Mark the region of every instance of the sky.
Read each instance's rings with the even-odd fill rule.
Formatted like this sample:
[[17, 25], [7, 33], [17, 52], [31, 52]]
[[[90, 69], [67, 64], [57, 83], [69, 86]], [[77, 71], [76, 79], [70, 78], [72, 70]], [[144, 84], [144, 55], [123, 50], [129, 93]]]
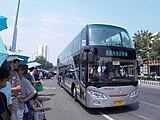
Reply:
[[[18, 27], [16, 50], [22, 50], [21, 53], [22, 54], [30, 57], [29, 60], [34, 60], [36, 56], [38, 45], [47, 44], [49, 49], [48, 54], [48, 61], [53, 63], [53, 65], [56, 65], [56, 61], [57, 57], [60, 53], [82, 29], [87, 23], [102, 23], [116, 25], [127, 29], [131, 37], [138, 31], [143, 30], [148, 30], [153, 33], [156, 32], [160, 32], [160, 0], [21, 0], [17, 27]], [[0, 0], [0, 15], [7, 17], [7, 21], [8, 29], [1, 31], [0, 35], [5, 45], [10, 46], [12, 45], [13, 32], [14, 28], [16, 12], [17, 10], [18, 0]]]

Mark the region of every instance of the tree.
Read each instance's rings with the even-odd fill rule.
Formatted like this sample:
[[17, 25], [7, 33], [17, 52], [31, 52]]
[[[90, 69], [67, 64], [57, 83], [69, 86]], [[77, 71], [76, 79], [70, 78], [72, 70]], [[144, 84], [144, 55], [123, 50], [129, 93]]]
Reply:
[[152, 48], [151, 57], [156, 60], [156, 59], [160, 59], [160, 33], [156, 33], [153, 37], [155, 37], [153, 39]]
[[42, 66], [41, 65], [42, 69], [50, 70], [53, 69], [53, 64], [48, 61], [42, 56], [37, 56], [35, 60], [37, 62], [41, 64]]
[[151, 55], [152, 47], [152, 40], [153, 36], [151, 35], [154, 33], [152, 33], [147, 30], [140, 30], [142, 31], [137, 31], [137, 33], [134, 33], [133, 39], [136, 50], [137, 57], [138, 56], [140, 56], [143, 60], [147, 60], [150, 59]]

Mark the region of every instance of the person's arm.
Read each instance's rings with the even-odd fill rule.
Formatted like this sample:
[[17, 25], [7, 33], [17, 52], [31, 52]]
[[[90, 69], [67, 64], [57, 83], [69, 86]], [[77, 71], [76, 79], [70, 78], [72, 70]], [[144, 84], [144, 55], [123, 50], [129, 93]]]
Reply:
[[12, 96], [11, 89], [11, 85], [8, 81], [7, 85], [8, 83], [8, 108], [10, 111], [11, 113], [12, 109]]
[[26, 101], [30, 100], [32, 97], [33, 99], [33, 97], [37, 92], [35, 89], [32, 93], [31, 91], [31, 95], [30, 93], [29, 96], [26, 97], [25, 100]]
[[36, 100], [39, 107], [43, 108], [43, 105], [38, 101], [40, 100]]
[[[35, 99], [33, 104], [33, 101], [31, 101], [31, 106], [34, 112], [38, 112], [43, 111], [43, 107], [41, 103], [36, 99], [36, 101]], [[35, 106], [34, 102], [35, 103], [37, 104]]]
[[13, 97], [16, 96], [20, 91], [21, 93], [21, 86], [15, 86], [17, 87], [13, 87], [12, 86], [11, 91]]
[[34, 91], [29, 94], [26, 98], [20, 98], [18, 99], [22, 102], [25, 102], [31, 99], [37, 92], [35, 89]]
[[[15, 86], [12, 86], [11, 91], [12, 93], [14, 93], [14, 94], [18, 94], [19, 92], [21, 92], [21, 82], [20, 82], [20, 79], [18, 73], [17, 72], [14, 72], [15, 76], [16, 76], [16, 79], [14, 84], [15, 84]], [[12, 80], [14, 80], [12, 79]], [[13, 81], [11, 83], [13, 82]]]
[[12, 92], [16, 91], [17, 92], [21, 92], [21, 86], [17, 85], [19, 86], [13, 87], [11, 89]]
[[32, 81], [33, 85], [34, 84], [40, 83], [40, 81]]
[[32, 108], [34, 112], [42, 111], [43, 109], [44, 108], [38, 107], [37, 107], [33, 105]]

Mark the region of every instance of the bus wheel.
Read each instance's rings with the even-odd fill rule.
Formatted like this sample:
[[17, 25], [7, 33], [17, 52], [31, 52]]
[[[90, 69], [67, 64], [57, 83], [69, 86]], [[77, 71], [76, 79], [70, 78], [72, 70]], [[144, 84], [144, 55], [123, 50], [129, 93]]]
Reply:
[[61, 78], [59, 78], [59, 82], [58, 82], [60, 87], [62, 87], [62, 82]]
[[77, 98], [77, 94], [76, 87], [74, 87], [72, 91], [72, 95], [75, 101], [77, 102], [78, 101]]
[[59, 86], [62, 87], [62, 81], [60, 79], [59, 83]]

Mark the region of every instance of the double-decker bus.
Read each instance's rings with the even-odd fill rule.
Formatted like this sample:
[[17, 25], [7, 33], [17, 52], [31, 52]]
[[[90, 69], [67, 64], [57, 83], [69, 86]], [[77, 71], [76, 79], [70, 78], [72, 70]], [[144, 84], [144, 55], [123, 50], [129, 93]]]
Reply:
[[130, 37], [126, 29], [116, 26], [101, 24], [87, 24], [81, 31], [70, 43], [60, 54], [57, 59], [57, 73], [58, 83], [62, 86], [68, 91], [70, 92], [74, 99], [79, 101], [87, 107], [90, 108], [98, 108], [120, 106], [133, 104], [138, 101], [138, 90], [137, 69], [137, 65], [136, 54], [133, 42]]

